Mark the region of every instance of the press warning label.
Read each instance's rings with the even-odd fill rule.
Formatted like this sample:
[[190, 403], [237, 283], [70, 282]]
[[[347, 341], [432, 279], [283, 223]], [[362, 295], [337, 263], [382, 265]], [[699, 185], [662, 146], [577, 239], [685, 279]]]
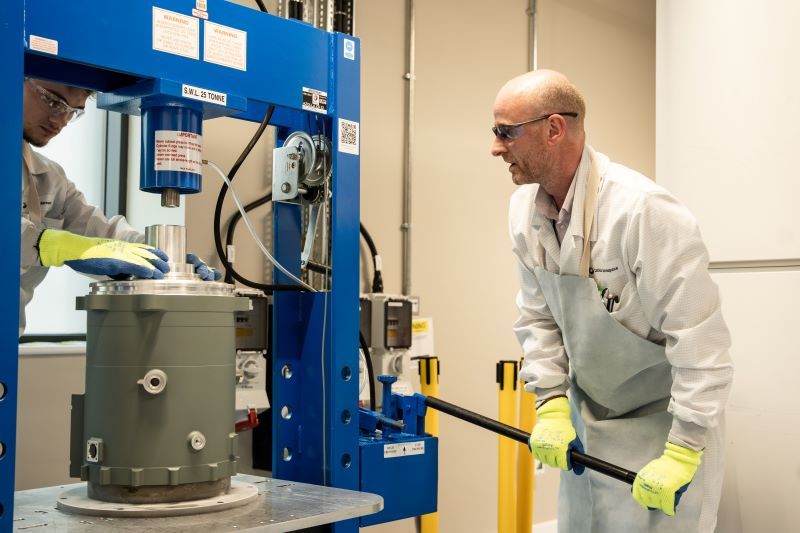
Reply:
[[327, 94], [326, 92], [304, 87], [302, 89], [302, 109], [323, 114], [327, 114]]
[[158, 130], [155, 132], [154, 165], [154, 171], [180, 171], [201, 174], [202, 170], [202, 136], [191, 132], [167, 130]]
[[152, 48], [156, 50], [199, 60], [199, 20], [193, 17], [155, 7], [153, 7], [153, 37]]
[[58, 42], [59, 41], [30, 34], [29, 46], [31, 50], [42, 52], [54, 55], [58, 55]]
[[384, 445], [384, 458], [395, 458], [416, 455], [423, 455], [425, 452], [425, 441], [416, 441], [410, 442]]
[[204, 61], [244, 71], [247, 71], [247, 32], [207, 21], [204, 24]]

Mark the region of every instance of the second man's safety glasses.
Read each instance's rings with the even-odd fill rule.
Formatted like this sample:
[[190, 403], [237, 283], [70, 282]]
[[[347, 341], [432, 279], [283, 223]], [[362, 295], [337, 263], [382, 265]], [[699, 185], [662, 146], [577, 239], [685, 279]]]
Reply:
[[560, 115], [564, 116], [577, 117], [579, 113], [571, 112], [557, 112], [555, 113], [551, 113], [528, 120], [514, 124], [497, 124], [492, 127], [492, 131], [496, 137], [506, 141], [513, 140], [519, 137], [522, 131], [521, 127], [528, 124], [547, 119], [555, 115]]

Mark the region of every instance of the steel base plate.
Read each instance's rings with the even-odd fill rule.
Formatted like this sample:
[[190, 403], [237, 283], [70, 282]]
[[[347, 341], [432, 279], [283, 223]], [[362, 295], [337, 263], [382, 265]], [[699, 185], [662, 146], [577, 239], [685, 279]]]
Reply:
[[82, 484], [69, 489], [60, 495], [57, 504], [57, 509], [73, 514], [109, 517], [160, 517], [192, 515], [219, 511], [233, 508], [246, 504], [256, 498], [258, 494], [258, 489], [255, 485], [239, 481], [232, 481], [229, 493], [209, 498], [189, 501], [166, 503], [142, 503], [138, 504], [109, 502], [89, 498], [86, 486]]
[[85, 483], [27, 490], [15, 492], [13, 531], [21, 533], [58, 533], [62, 532], [77, 533], [129, 533], [153, 533], [244, 532], [275, 533], [297, 530], [354, 518], [383, 510], [383, 499], [378, 495], [348, 490], [239, 474], [231, 479], [252, 484], [258, 488], [257, 498], [239, 507], [211, 513], [178, 516], [141, 518], [119, 517], [94, 517], [77, 515], [59, 510], [56, 505], [60, 495], [75, 488], [87, 489]]

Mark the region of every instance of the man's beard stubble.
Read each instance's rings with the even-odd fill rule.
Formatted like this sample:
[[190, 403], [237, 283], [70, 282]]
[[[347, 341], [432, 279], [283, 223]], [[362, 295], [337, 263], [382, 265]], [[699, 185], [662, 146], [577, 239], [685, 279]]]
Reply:
[[49, 141], [44, 141], [44, 142], [33, 139], [23, 128], [23, 139], [29, 143], [32, 146], [39, 148], [44, 147], [47, 143]]

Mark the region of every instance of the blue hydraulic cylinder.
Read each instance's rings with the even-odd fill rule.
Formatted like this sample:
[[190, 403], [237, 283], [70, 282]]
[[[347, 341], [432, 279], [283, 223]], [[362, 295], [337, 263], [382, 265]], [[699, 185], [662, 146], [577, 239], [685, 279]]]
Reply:
[[143, 98], [141, 106], [142, 128], [140, 188], [144, 192], [159, 193], [167, 189], [173, 189], [182, 194], [193, 194], [201, 191], [202, 170], [202, 103], [180, 98], [159, 95]]

